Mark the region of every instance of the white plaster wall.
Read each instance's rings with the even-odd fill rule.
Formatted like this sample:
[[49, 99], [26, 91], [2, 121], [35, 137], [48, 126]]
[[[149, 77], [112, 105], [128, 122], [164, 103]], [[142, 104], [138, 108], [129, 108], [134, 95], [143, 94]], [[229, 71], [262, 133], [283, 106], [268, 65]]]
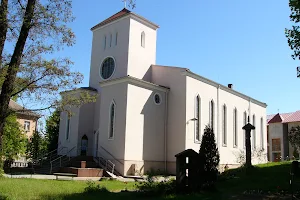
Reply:
[[[71, 153], [71, 156], [77, 156], [77, 151], [75, 150], [77, 145], [78, 141], [78, 130], [80, 111], [79, 113], [79, 108], [73, 107], [71, 110], [72, 115], [70, 119], [70, 127], [69, 131], [70, 131], [68, 141], [66, 138], [66, 133], [67, 117], [67, 113], [65, 112], [61, 112], [60, 121], [59, 137], [58, 148], [65, 147], [67, 147], [68, 150], [71, 150], [74, 146], [75, 148]], [[65, 149], [63, 153], [65, 153], [66, 150]]]
[[283, 155], [283, 149], [284, 151], [283, 142], [283, 124], [281, 123], [272, 123], [270, 124], [269, 125], [269, 140], [270, 156], [270, 161], [275, 161], [273, 160], [272, 147], [272, 139], [275, 139], [280, 138], [281, 144], [281, 155]]
[[[157, 31], [133, 19], [130, 19], [130, 33], [128, 63], [128, 75], [141, 79], [145, 80], [150, 81], [151, 77], [151, 73], [150, 66], [156, 62], [156, 41]], [[141, 34], [143, 31], [145, 34], [145, 47], [141, 47]]]
[[93, 154], [94, 148], [93, 150], [94, 144], [94, 128], [93, 124], [94, 120], [93, 120], [95, 108], [95, 104], [97, 103], [89, 103], [82, 105], [80, 108], [79, 124], [78, 131], [78, 139], [77, 148], [78, 152], [80, 152], [81, 140], [84, 135], [86, 135], [88, 138], [88, 144], [87, 155], [92, 156]]
[[[117, 84], [103, 87], [100, 98], [101, 98], [100, 105], [100, 109], [99, 136], [99, 142], [98, 148], [105, 157], [109, 159], [113, 160], [114, 158], [123, 163], [125, 152], [125, 137], [127, 102], [127, 84]], [[109, 128], [110, 110], [110, 106], [113, 100], [116, 104], [115, 111], [115, 125], [114, 138], [109, 140]], [[115, 162], [117, 170], [121, 173], [124, 171], [124, 166], [117, 161]], [[110, 153], [111, 154], [107, 154], [102, 148], [102, 147]]]
[[[99, 82], [103, 81], [100, 75], [100, 67], [104, 59], [109, 56], [114, 58], [116, 62], [115, 71], [111, 79], [122, 77], [127, 75], [128, 53], [129, 39], [130, 17], [126, 17], [119, 20], [114, 21], [114, 22], [93, 31], [93, 36], [91, 57], [90, 76], [90, 80], [89, 85], [97, 89], [100, 89]], [[118, 31], [118, 38], [117, 47], [115, 44], [115, 35]], [[104, 49], [104, 38], [105, 34], [107, 36], [106, 49]], [[112, 46], [110, 48], [110, 34], [112, 34], [113, 38]]]
[[175, 155], [179, 153], [185, 149], [185, 142], [186, 120], [186, 109], [185, 105], [186, 97], [186, 85], [185, 76], [182, 75], [182, 72], [186, 69], [158, 66], [152, 66], [152, 82], [161, 85], [171, 88], [168, 94], [168, 113], [167, 136], [167, 148], [168, 172], [175, 172], [175, 160], [176, 162]]
[[[186, 114], [186, 122], [195, 117], [195, 99], [198, 94], [201, 98], [201, 120], [200, 124], [201, 128], [201, 136], [202, 138], [204, 128], [209, 122], [209, 104], [212, 99], [214, 100], [215, 109], [214, 116], [215, 114], [214, 126], [215, 134], [220, 154], [220, 164], [238, 164], [237, 159], [239, 152], [244, 150], [243, 145], [243, 138], [244, 131], [241, 129], [244, 125], [244, 115], [245, 110], [249, 114], [248, 110], [249, 106], [249, 101], [221, 89], [219, 89], [219, 99], [218, 96], [218, 88], [190, 77], [187, 77]], [[200, 144], [195, 141], [195, 122], [191, 121], [187, 124], [186, 131], [186, 149], [191, 148], [198, 152], [200, 148]], [[223, 145], [222, 138], [223, 137], [222, 130], [222, 107], [225, 103], [227, 110], [227, 145]], [[253, 103], [250, 103], [250, 112], [256, 114], [256, 121], [258, 124], [261, 115], [265, 121], [266, 115], [266, 109]], [[238, 146], [234, 148], [233, 141], [233, 113], [235, 107], [237, 109], [238, 123], [237, 121], [238, 137]], [[264, 145], [266, 150], [266, 133], [265, 136]], [[259, 160], [253, 160], [254, 165]], [[259, 136], [255, 138], [259, 141]], [[266, 154], [264, 159], [266, 159]]]
[[[127, 104], [126, 127], [126, 135], [125, 139], [126, 143], [125, 150], [125, 160], [138, 161], [164, 161], [164, 128], [165, 120], [164, 122], [165, 114], [165, 93], [151, 88], [147, 88], [138, 86], [137, 85], [129, 84], [128, 87]], [[161, 97], [161, 104], [157, 106], [154, 102], [154, 96], [157, 92]], [[145, 166], [144, 167], [149, 169], [149, 167]]]

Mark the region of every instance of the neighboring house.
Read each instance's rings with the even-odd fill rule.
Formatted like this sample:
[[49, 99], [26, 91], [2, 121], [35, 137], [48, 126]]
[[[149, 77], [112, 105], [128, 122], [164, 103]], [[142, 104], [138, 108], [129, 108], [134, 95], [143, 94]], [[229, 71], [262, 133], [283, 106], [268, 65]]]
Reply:
[[37, 122], [40, 117], [37, 113], [30, 111], [20, 105], [14, 101], [12, 100], [10, 100], [9, 105], [10, 109], [14, 110], [16, 112], [17, 120], [20, 124], [28, 139], [30, 139], [30, 138], [37, 129]]
[[290, 159], [294, 156], [294, 154], [299, 152], [295, 152], [293, 147], [291, 145], [288, 140], [288, 133], [291, 129], [293, 127], [299, 126], [300, 124], [300, 111], [295, 111], [297, 112], [285, 113], [279, 113], [272, 115], [268, 115], [267, 118], [267, 127], [268, 149], [268, 157], [269, 161], [279, 161], [283, 160]]
[[[71, 108], [71, 117], [65, 112], [61, 113], [59, 137], [59, 148], [67, 148], [71, 156], [84, 155], [100, 156], [112, 161], [116, 166], [116, 170], [125, 175], [135, 174], [135, 172], [144, 173], [151, 169], [166, 171], [174, 174], [176, 170], [175, 155], [186, 149], [193, 149], [199, 151], [204, 128], [208, 124], [214, 129], [216, 140], [220, 153], [220, 165], [238, 166], [237, 157], [240, 152], [245, 149], [245, 136], [242, 127], [246, 124], [248, 116], [250, 116], [250, 122], [256, 126], [256, 130], [252, 133], [252, 141], [255, 148], [265, 150], [264, 161], [254, 159], [253, 163], [263, 162], [267, 160], [266, 156], [267, 142], [265, 131], [266, 123], [266, 104], [234, 90], [231, 84], [224, 86], [192, 72], [186, 68], [156, 65], [156, 40], [158, 25], [126, 9], [122, 10], [92, 28], [93, 36], [89, 86], [72, 91], [62, 93], [62, 97], [69, 94], [77, 94], [81, 91], [87, 91], [93, 94], [98, 94], [97, 102]], [[175, 51], [173, 56], [178, 56]]]

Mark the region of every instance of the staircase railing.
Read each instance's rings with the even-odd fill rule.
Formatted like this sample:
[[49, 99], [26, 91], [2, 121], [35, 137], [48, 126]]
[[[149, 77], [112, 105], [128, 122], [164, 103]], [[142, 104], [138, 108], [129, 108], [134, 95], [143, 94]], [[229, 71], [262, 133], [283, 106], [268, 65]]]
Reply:
[[53, 155], [54, 156], [58, 157], [60, 155], [57, 155], [65, 149], [69, 149], [66, 147], [61, 147], [59, 148], [58, 148], [49, 152], [42, 154], [42, 156], [40, 156], [33, 162], [38, 163], [42, 166], [43, 162], [45, 159], [45, 158], [49, 161], [51, 161], [53, 159]]
[[97, 151], [95, 157], [94, 155], [94, 159], [99, 165], [99, 166], [103, 167], [105, 170], [110, 172], [114, 174], [115, 170], [115, 165], [111, 160], [107, 159], [102, 155], [100, 151]]
[[69, 162], [71, 157], [71, 153], [76, 149], [76, 146], [75, 146], [72, 148], [68, 151], [67, 151], [66, 155], [62, 155], [55, 159], [50, 161], [50, 175], [52, 172], [55, 161], [57, 163], [58, 161], [59, 167], [62, 167], [65, 162]]

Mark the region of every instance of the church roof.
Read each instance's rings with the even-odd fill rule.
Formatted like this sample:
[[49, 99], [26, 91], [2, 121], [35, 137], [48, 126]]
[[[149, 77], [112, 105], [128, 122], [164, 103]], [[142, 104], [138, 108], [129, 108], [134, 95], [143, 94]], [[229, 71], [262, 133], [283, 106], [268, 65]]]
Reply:
[[147, 22], [148, 23], [149, 23], [154, 26], [154, 27], [159, 28], [159, 26], [146, 19], [143, 17], [136, 14], [125, 8], [115, 14], [108, 18], [91, 28], [91, 30], [94, 30], [100, 27], [110, 23], [123, 17], [130, 15], [132, 15], [142, 20]]

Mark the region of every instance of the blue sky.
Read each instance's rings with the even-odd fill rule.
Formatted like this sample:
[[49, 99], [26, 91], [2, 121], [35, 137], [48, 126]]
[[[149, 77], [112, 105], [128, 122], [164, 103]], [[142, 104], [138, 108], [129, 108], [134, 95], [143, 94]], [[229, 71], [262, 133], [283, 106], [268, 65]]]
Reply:
[[[284, 33], [284, 29], [291, 26], [289, 19], [290, 11], [288, 5], [288, 0], [254, 0], [250, 1], [232, 0], [191, 0], [185, 1], [163, 0], [137, 0], [137, 6], [133, 11], [159, 25], [157, 47], [157, 64], [185, 67], [200, 75], [225, 85], [229, 83], [234, 84], [234, 89], [268, 104], [267, 110], [268, 114], [280, 112], [291, 112], [300, 109], [298, 102], [300, 97], [300, 79], [296, 79], [296, 67], [300, 63], [291, 58], [291, 51], [288, 46]], [[79, 1], [75, 0], [73, 10], [76, 19], [71, 25], [76, 35], [77, 44], [60, 53], [69, 57], [75, 62], [74, 69], [83, 73], [85, 77], [83, 85], [88, 86], [92, 36], [91, 27], [121, 10], [124, 5], [120, 0], [97, 0]]]

